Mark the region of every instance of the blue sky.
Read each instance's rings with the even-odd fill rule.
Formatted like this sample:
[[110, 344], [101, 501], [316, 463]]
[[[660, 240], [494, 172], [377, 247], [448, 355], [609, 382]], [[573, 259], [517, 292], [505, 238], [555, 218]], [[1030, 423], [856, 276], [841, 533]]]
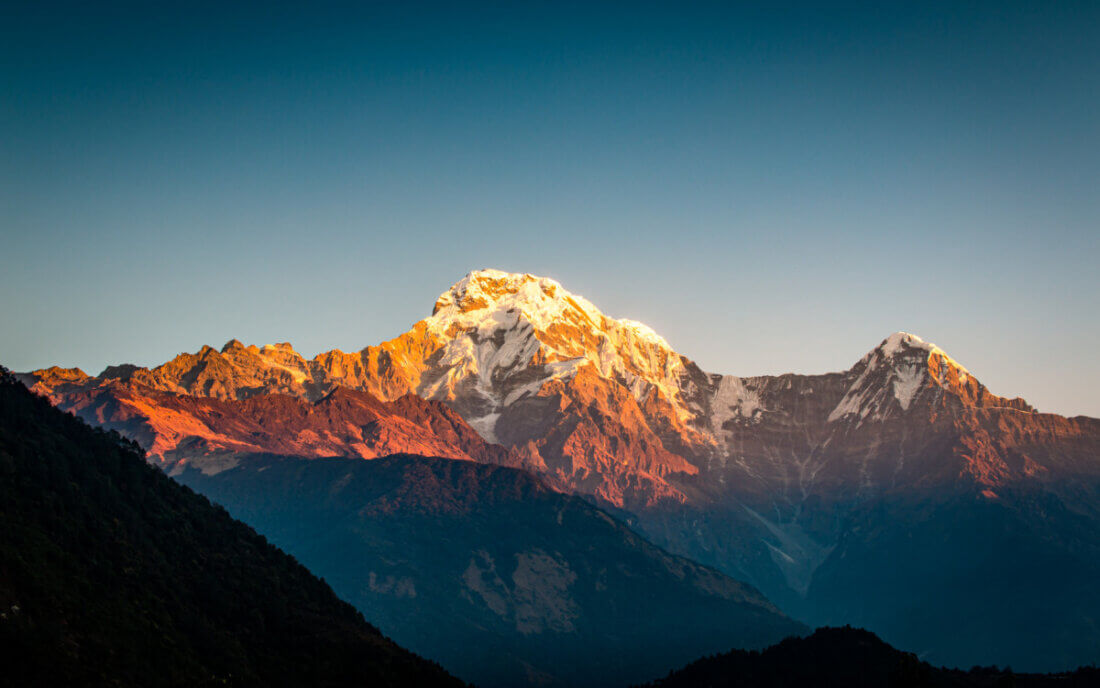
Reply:
[[0, 276], [0, 362], [18, 371], [58, 363], [97, 372], [108, 363], [154, 364], [207, 343], [290, 341], [307, 356], [335, 347], [351, 351], [390, 338], [429, 313], [437, 295], [472, 269], [489, 267], [552, 276], [614, 316], [642, 319], [709, 371], [746, 374], [843, 370], [893, 330], [908, 330], [940, 345], [997, 393], [1023, 396], [1044, 410], [1100, 416], [1100, 192], [1100, 6], [1095, 3], [1009, 3], [744, 4], [690, 3], [310, 3], [306, 6], [141, 3], [65, 4], [9, 9], [0, 36], [0, 219], [5, 261]]

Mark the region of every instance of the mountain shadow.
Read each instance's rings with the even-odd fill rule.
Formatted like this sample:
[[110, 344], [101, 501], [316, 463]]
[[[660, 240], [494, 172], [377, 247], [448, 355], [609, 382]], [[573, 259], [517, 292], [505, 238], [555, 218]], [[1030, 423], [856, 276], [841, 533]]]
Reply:
[[587, 501], [549, 489], [538, 477], [520, 470], [465, 461], [397, 455], [373, 460], [243, 456], [236, 467], [210, 475], [190, 467], [175, 477], [223, 505], [301, 560], [401, 644], [435, 660], [459, 676], [483, 686], [612, 686], [650, 679], [703, 654], [738, 647], [760, 648], [807, 629], [782, 614], [753, 587], [656, 547]]

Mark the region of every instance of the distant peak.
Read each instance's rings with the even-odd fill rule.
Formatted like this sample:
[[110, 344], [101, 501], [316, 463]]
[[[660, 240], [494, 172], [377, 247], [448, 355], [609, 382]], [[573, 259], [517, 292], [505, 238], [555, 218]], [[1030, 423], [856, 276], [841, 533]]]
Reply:
[[287, 342], [280, 342], [282, 343], [268, 344], [263, 346], [262, 351], [281, 351], [285, 352], [296, 353], [292, 345]]
[[69, 368], [65, 368], [57, 366], [52, 366], [46, 369], [36, 371], [32, 374], [41, 379], [56, 382], [80, 382], [86, 380], [89, 376], [81, 369], [77, 367]]
[[914, 334], [898, 330], [886, 338], [869, 356], [877, 352], [885, 359], [891, 359], [898, 355], [914, 351], [926, 353], [928, 358], [939, 357], [959, 371], [962, 375], [970, 375], [969, 371], [963, 366], [951, 357], [942, 349], [933, 343], [929, 342]]
[[614, 330], [622, 336], [671, 350], [669, 343], [646, 324], [630, 319], [615, 320], [606, 316], [593, 304], [584, 297], [567, 290], [556, 280], [527, 273], [511, 273], [494, 269], [485, 269], [471, 272], [440, 296], [434, 307], [430, 325], [444, 331], [457, 322], [478, 327], [489, 325], [495, 327], [521, 316], [537, 330], [546, 331], [569, 323], [584, 330], [606, 332]]
[[930, 344], [917, 335], [902, 331], [897, 331], [888, 336], [880, 345], [878, 348], [885, 356], [889, 357], [905, 349], [917, 349], [927, 351], [931, 351], [937, 348], [934, 344]]
[[123, 382], [129, 381], [132, 376], [142, 368], [133, 364], [121, 364], [117, 365], [112, 365], [108, 366], [100, 373], [99, 378], [103, 380], [117, 380]]
[[45, 369], [45, 372], [58, 376], [76, 378], [83, 378], [88, 376], [80, 367], [64, 368], [56, 365]]
[[595, 306], [584, 298], [566, 290], [555, 280], [526, 273], [512, 273], [491, 269], [470, 272], [438, 298], [433, 309], [432, 319], [439, 323], [472, 318], [481, 320], [522, 315], [539, 328], [547, 326], [567, 313], [598, 326], [604, 317]]
[[438, 298], [433, 311], [433, 315], [445, 309], [451, 309], [463, 313], [485, 308], [502, 301], [509, 301], [511, 306], [556, 299], [563, 295], [572, 296], [555, 280], [526, 273], [510, 273], [494, 269], [484, 269], [469, 273]]
[[452, 287], [451, 293], [471, 291], [491, 296], [499, 296], [518, 293], [529, 287], [536, 287], [540, 292], [544, 292], [547, 297], [553, 298], [555, 289], [565, 291], [557, 281], [547, 277], [542, 277], [526, 273], [511, 273], [495, 269], [484, 269], [476, 271], [472, 271]]
[[225, 353], [230, 350], [244, 349], [245, 347], [242, 342], [234, 338], [225, 343], [221, 349], [221, 353]]

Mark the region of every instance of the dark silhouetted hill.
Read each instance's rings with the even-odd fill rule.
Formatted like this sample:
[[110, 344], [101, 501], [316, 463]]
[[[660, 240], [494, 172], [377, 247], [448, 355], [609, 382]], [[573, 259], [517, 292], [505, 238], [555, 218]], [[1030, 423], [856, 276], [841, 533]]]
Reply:
[[439, 667], [396, 646], [297, 562], [227, 513], [146, 463], [136, 446], [113, 433], [105, 433], [51, 407], [0, 368], [0, 645], [5, 656], [0, 683], [30, 686], [357, 686], [462, 686]]
[[699, 660], [658, 681], [648, 684], [649, 688], [1006, 688], [1086, 688], [1100, 685], [1100, 668], [1083, 668], [1071, 673], [1042, 675], [1036, 674], [1015, 674], [1011, 670], [992, 667], [975, 667], [968, 671], [938, 668], [918, 659], [916, 655], [895, 649], [867, 630], [845, 627], [841, 628], [821, 628], [805, 638], [790, 638], [762, 651], [737, 650]]

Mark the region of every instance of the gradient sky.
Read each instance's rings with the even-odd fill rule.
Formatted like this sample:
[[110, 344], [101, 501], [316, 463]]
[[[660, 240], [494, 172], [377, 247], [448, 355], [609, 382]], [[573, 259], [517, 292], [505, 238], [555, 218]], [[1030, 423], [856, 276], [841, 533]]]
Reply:
[[307, 356], [335, 347], [351, 351], [395, 336], [429, 313], [436, 296], [470, 270], [487, 267], [551, 276], [614, 316], [642, 319], [709, 371], [743, 374], [844, 370], [893, 330], [906, 330], [938, 343], [998, 394], [1023, 396], [1043, 410], [1100, 417], [1100, 4], [1095, 2], [802, 4], [590, 3], [318, 3], [221, 6], [193, 3], [30, 3], [5, 9], [0, 34], [0, 230], [2, 237], [0, 363], [20, 371], [59, 363], [97, 373], [108, 363], [155, 364], [203, 344], [291, 342]]

